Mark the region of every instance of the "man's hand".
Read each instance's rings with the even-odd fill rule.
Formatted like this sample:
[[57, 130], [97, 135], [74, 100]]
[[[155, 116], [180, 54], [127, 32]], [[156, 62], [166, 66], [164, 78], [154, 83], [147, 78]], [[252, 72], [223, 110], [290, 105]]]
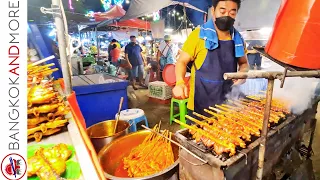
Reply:
[[128, 68], [131, 69], [132, 69], [132, 67], [131, 63], [128, 63]]
[[246, 79], [235, 79], [237, 80], [233, 80], [233, 83], [235, 83], [231, 86], [236, 86], [244, 84], [246, 81]]
[[173, 88], [172, 93], [173, 91], [173, 96], [178, 99], [185, 99], [189, 97], [188, 93], [188, 89], [186, 85], [184, 84], [179, 84], [181, 85], [177, 85]]

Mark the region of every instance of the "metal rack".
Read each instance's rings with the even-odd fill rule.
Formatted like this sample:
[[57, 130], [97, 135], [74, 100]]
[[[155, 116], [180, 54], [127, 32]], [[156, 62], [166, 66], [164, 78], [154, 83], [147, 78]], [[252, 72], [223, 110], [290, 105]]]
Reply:
[[[282, 88], [287, 77], [295, 77], [316, 78], [320, 78], [320, 70], [310, 70], [294, 67], [283, 63], [273, 58], [264, 51], [264, 48], [253, 48], [265, 57], [277, 63], [285, 68], [284, 72], [249, 72], [243, 73], [245, 72], [233, 73], [224, 73], [224, 80], [237, 79], [247, 79], [264, 78], [268, 80], [268, 83], [266, 95], [266, 103], [264, 112], [263, 125], [261, 139], [259, 149], [258, 167], [256, 179], [258, 180], [262, 180], [263, 176], [264, 159], [265, 157], [266, 145], [268, 129], [268, 123], [270, 115], [271, 106], [274, 86], [274, 80], [278, 78], [281, 82], [281, 88]], [[312, 140], [314, 138], [311, 136]]]

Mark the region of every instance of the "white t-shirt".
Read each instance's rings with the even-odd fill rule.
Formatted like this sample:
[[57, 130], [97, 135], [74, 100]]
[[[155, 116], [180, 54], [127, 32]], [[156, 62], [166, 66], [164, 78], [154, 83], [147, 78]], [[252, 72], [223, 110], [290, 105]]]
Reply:
[[178, 53], [178, 46], [176, 44], [170, 43], [168, 44], [164, 41], [162, 41], [159, 46], [159, 50], [162, 54], [163, 56], [167, 57], [167, 55], [170, 49], [171, 50], [172, 50], [173, 57], [177, 57], [176, 56]]

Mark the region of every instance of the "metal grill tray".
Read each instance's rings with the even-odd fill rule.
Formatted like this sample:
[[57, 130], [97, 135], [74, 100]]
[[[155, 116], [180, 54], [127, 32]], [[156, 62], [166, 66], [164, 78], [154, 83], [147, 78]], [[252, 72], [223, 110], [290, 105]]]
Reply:
[[[218, 156], [211, 152], [211, 150], [206, 149], [200, 146], [195, 142], [190, 140], [190, 135], [188, 131], [188, 129], [183, 129], [176, 132], [175, 135], [177, 137], [177, 141], [189, 150], [208, 162], [208, 164], [214, 167], [223, 168], [224, 168], [228, 167], [237, 162], [241, 159], [245, 159], [247, 154], [254, 150], [254, 149], [258, 148], [259, 144], [260, 144], [261, 138], [258, 138], [254, 140], [244, 149], [238, 149], [237, 153], [234, 156], [230, 157], [224, 155], [220, 156]], [[293, 122], [297, 117], [298, 116], [290, 115], [284, 121], [280, 122], [277, 126], [270, 128], [267, 136], [268, 138], [274, 135], [289, 124]]]

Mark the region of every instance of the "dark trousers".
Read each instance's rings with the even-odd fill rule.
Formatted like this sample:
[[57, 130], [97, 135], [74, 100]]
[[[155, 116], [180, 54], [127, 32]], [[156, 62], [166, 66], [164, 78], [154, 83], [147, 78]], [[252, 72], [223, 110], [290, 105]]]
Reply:
[[255, 53], [257, 54], [249, 54], [247, 55], [249, 64], [250, 65], [250, 69], [253, 70], [254, 70], [255, 65], [257, 68], [257, 70], [261, 70], [261, 66], [262, 58], [259, 53]]

